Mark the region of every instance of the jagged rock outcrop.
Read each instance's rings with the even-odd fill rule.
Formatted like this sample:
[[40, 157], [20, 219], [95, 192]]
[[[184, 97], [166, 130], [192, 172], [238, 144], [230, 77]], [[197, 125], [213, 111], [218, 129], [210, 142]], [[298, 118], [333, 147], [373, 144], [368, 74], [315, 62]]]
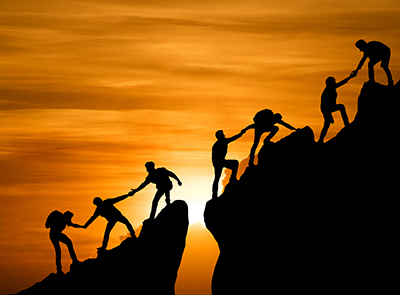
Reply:
[[153, 222], [145, 222], [143, 226], [138, 239], [128, 238], [117, 247], [108, 251], [95, 259], [87, 259], [63, 276], [51, 274], [42, 281], [25, 290], [18, 293], [19, 295], [34, 294], [48, 295], [79, 294], [156, 294], [174, 295], [177, 275], [186, 243], [186, 237], [189, 225], [188, 218], [188, 208], [186, 202], [178, 200], [163, 209]]
[[346, 293], [386, 293], [392, 289], [398, 289], [394, 269], [398, 261], [397, 254], [397, 185], [399, 157], [398, 150], [400, 144], [396, 135], [398, 113], [400, 98], [400, 83], [391, 88], [375, 83], [366, 83], [362, 88], [358, 101], [358, 112], [353, 122], [338, 133], [336, 137], [324, 144], [315, 143], [311, 128], [306, 127], [277, 142], [263, 146], [259, 154], [259, 165], [247, 168], [238, 182], [229, 183], [221, 196], [208, 202], [204, 214], [205, 223], [219, 245], [220, 253], [213, 275], [212, 288], [213, 295], [228, 294], [292, 294], [302, 292], [309, 294]]

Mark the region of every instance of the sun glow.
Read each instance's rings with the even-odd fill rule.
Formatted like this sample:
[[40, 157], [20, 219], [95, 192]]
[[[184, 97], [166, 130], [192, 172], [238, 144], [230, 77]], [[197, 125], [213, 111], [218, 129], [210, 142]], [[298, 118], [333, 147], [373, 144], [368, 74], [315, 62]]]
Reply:
[[[197, 176], [182, 176], [183, 185], [178, 188], [174, 188], [176, 194], [176, 198], [179, 199], [185, 200], [188, 205], [189, 223], [192, 224], [196, 223], [200, 223], [204, 225], [204, 219], [203, 215], [206, 203], [211, 197], [211, 193], [212, 175], [208, 176], [208, 175], [197, 174]], [[189, 175], [189, 173], [183, 173], [183, 175]]]
[[189, 223], [192, 224], [196, 223], [200, 223], [204, 225], [204, 219], [203, 215], [205, 207], [205, 202], [199, 201], [190, 201], [188, 202], [189, 212]]

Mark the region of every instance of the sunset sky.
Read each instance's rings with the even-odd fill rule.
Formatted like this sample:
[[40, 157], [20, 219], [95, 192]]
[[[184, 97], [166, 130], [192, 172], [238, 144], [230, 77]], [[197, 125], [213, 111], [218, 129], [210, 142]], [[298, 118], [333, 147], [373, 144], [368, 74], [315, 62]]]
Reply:
[[[319, 106], [325, 79], [330, 75], [342, 80], [355, 69], [362, 55], [353, 44], [359, 39], [382, 41], [392, 49], [390, 66], [395, 82], [400, 79], [400, 6], [398, 0], [329, 1], [313, 0], [246, 0], [193, 1], [179, 0], [87, 0], [83, 1], [25, 0], [0, 0], [0, 295], [16, 292], [28, 287], [55, 271], [54, 252], [43, 223], [51, 210], [72, 211], [75, 215], [72, 221], [83, 224], [95, 210], [92, 199], [97, 196], [104, 198], [119, 196], [138, 186], [147, 175], [144, 163], [150, 160], [175, 172], [183, 182], [183, 187], [174, 184], [171, 200], [184, 199], [189, 205], [191, 223], [201, 222], [205, 202], [210, 199], [213, 170], [211, 162], [211, 148], [215, 140], [214, 132], [222, 128], [227, 136], [232, 136], [251, 123], [255, 112], [268, 108], [283, 115], [283, 120], [296, 127], [311, 126], [317, 141], [323, 122]], [[208, 231], [198, 223], [189, 230], [188, 243], [177, 283], [177, 295], [210, 294], [210, 280], [218, 252], [217, 245]], [[86, 230], [69, 228], [64, 231], [73, 241], [79, 259], [83, 260], [96, 255], [96, 248], [100, 246], [106, 221], [99, 218]], [[148, 217], [155, 187], [152, 185], [117, 206], [136, 228]], [[355, 78], [338, 90], [338, 103], [345, 104], [351, 122], [357, 110], [357, 96], [367, 77], [367, 65]], [[239, 140], [230, 145], [228, 157], [239, 160], [247, 158], [254, 134], [251, 129]], [[117, 225], [112, 232], [109, 247], [116, 247], [127, 231], [123, 225]], [[334, 113], [335, 123], [328, 132], [327, 140], [335, 135], [343, 126], [340, 115]], [[383, 70], [377, 65], [375, 70], [377, 82], [387, 83]], [[63, 268], [68, 271], [70, 262], [68, 251], [63, 247]], [[291, 133], [282, 126], [273, 141]], [[163, 198], [158, 205], [161, 210], [165, 203]], [[238, 216], [238, 223], [247, 222]]]

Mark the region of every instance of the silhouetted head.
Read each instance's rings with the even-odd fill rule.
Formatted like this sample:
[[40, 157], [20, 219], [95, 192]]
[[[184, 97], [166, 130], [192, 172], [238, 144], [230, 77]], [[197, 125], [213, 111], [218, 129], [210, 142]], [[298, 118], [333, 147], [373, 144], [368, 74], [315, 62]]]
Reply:
[[155, 170], [155, 163], [151, 161], [150, 161], [146, 163], [145, 166], [147, 171], [149, 172]]
[[326, 86], [331, 86], [337, 83], [336, 82], [336, 81], [334, 77], [330, 76], [331, 77], [328, 77], [325, 81]]
[[68, 211], [67, 211], [63, 213], [63, 215], [66, 219], [71, 220], [74, 215], [72, 212]]
[[218, 140], [226, 138], [225, 137], [223, 130], [218, 130], [215, 134], [215, 135]]
[[367, 43], [365, 40], [361, 39], [359, 40], [355, 43], [355, 46], [361, 51], [363, 51], [364, 50]]
[[93, 204], [97, 206], [98, 205], [102, 203], [102, 199], [99, 197], [95, 197], [93, 200]]

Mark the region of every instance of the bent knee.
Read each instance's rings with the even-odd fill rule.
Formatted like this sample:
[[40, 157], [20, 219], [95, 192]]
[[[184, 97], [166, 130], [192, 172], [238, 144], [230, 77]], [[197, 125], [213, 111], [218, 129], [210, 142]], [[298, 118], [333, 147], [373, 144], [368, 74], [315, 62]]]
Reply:
[[346, 110], [345, 105], [341, 104], [337, 104], [337, 108], [340, 110], [345, 110], [345, 108]]

